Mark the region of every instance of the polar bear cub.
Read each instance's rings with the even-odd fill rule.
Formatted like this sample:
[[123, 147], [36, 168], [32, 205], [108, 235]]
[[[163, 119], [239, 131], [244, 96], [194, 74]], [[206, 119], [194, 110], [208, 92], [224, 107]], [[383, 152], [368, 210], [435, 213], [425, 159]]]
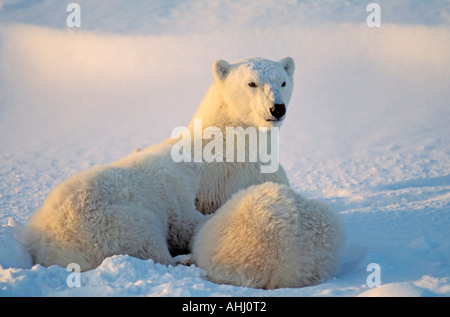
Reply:
[[83, 271], [95, 268], [107, 257], [119, 254], [125, 254], [173, 266], [177, 261], [170, 255], [187, 251], [190, 240], [197, 225], [206, 219], [195, 207], [195, 200], [202, 168], [200, 163], [174, 163], [170, 156], [171, 146], [160, 144], [130, 155], [108, 166], [96, 166], [71, 177], [57, 186], [44, 201], [43, 206], [32, 215], [26, 227], [25, 240], [35, 263], [47, 266], [56, 264], [64, 267], [71, 263], [77, 263]]
[[343, 235], [339, 216], [324, 203], [306, 198], [295, 192], [288, 186], [271, 182], [267, 182], [260, 185], [254, 185], [237, 193], [218, 210], [213, 217], [206, 221], [194, 236], [192, 259], [197, 266], [205, 270], [210, 280], [217, 283], [256, 288], [270, 289], [286, 287], [301, 287], [316, 284], [332, 276], [338, 265], [339, 252], [343, 243]]

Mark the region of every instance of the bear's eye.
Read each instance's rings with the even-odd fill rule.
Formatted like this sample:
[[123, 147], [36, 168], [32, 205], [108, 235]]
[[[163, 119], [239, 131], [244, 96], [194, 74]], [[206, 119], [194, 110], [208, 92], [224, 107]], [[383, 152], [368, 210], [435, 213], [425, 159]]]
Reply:
[[248, 85], [249, 87], [256, 88], [257, 86], [258, 85], [254, 82], [250, 82]]
[[281, 85], [281, 87], [285, 87], [286, 86], [286, 82], [283, 82]]

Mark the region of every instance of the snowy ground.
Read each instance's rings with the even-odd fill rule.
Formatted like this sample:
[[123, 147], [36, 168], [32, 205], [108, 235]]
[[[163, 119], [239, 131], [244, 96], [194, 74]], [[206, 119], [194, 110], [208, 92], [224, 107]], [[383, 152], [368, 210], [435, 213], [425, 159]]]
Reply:
[[[366, 24], [366, 4], [359, 1], [167, 1], [106, 1], [78, 1], [81, 7], [81, 29], [67, 29], [66, 22], [68, 1], [17, 1], [0, 1], [0, 296], [446, 296], [450, 296], [450, 37], [450, 5], [448, 1], [381, 1], [381, 28], [369, 28]], [[81, 274], [81, 287], [70, 288], [66, 281], [70, 274], [65, 268], [34, 266], [21, 242], [21, 231], [31, 214], [42, 202], [52, 188], [72, 174], [96, 164], [107, 164], [131, 152], [134, 147], [144, 147], [167, 138], [175, 127], [187, 125], [212, 80], [211, 65], [215, 59], [233, 60], [251, 56], [259, 56], [274, 59], [291, 56], [296, 60], [295, 89], [280, 137], [281, 161], [294, 188], [309, 197], [326, 201], [341, 213], [345, 225], [347, 240], [340, 270], [335, 278], [316, 286], [297, 289], [259, 290], [209, 283], [197, 267], [167, 267], [127, 256], [108, 257], [98, 269]], [[379, 263], [382, 286], [371, 288], [367, 285], [369, 263]]]

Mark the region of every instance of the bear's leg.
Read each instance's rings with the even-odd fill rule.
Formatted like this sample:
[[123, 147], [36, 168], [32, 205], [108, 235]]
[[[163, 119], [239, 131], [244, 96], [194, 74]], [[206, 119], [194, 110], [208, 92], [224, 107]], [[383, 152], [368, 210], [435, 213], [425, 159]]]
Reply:
[[191, 249], [190, 243], [196, 231], [211, 215], [206, 216], [202, 214], [197, 210], [193, 206], [192, 208], [186, 207], [181, 210], [181, 216], [173, 217], [170, 225], [168, 234], [169, 238], [169, 249], [172, 255], [176, 256], [189, 253]]
[[120, 254], [125, 254], [146, 260], [152, 258], [155, 262], [167, 265], [175, 265], [175, 262], [170, 254], [167, 241], [168, 235], [167, 220], [167, 216], [163, 213], [147, 208], [143, 208], [141, 204], [133, 202], [122, 202], [113, 206], [104, 215], [103, 223], [105, 224], [101, 238], [105, 246], [109, 247], [108, 252], [108, 256]]
[[189, 266], [193, 264], [195, 264], [192, 254], [184, 254], [176, 256], [175, 255], [174, 259], [176, 263], [177, 264], [182, 265]]
[[148, 228], [147, 235], [146, 239], [142, 243], [140, 247], [135, 254], [129, 254], [139, 258], [144, 259], [151, 259], [158, 263], [166, 265], [171, 265], [175, 266], [176, 262], [170, 254], [167, 239], [167, 229], [163, 230], [160, 226], [152, 226]]

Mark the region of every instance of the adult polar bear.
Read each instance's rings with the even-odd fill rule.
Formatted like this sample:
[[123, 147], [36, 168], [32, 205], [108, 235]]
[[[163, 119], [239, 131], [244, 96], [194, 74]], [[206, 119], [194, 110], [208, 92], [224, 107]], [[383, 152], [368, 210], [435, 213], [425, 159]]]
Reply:
[[[223, 133], [214, 135], [225, 138], [227, 134], [226, 129], [230, 127], [255, 128], [264, 127], [268, 128], [275, 127], [279, 128], [284, 120], [293, 89], [293, 78], [295, 67], [294, 60], [290, 57], [286, 57], [277, 62], [261, 58], [251, 58], [240, 60], [230, 64], [223, 60], [214, 61], [213, 68], [214, 82], [210, 87], [187, 129], [190, 136], [197, 133], [195, 125], [196, 121], [200, 119], [202, 132], [211, 127], [218, 129]], [[205, 164], [202, 173], [199, 190], [196, 199], [196, 208], [204, 214], [211, 214], [226, 202], [234, 193], [251, 185], [255, 185], [268, 181], [289, 185], [288, 179], [284, 170], [280, 164], [274, 173], [261, 173], [262, 162], [258, 156], [257, 162], [250, 162], [226, 161], [224, 148], [222, 162], [210, 162]], [[247, 159], [250, 146], [247, 138], [244, 144], [234, 143], [235, 156], [240, 151], [245, 151]], [[269, 128], [267, 138], [269, 151], [278, 151], [270, 145], [271, 137]], [[210, 140], [202, 139], [202, 151]], [[176, 138], [165, 140], [171, 144], [177, 143]], [[191, 138], [191, 148], [195, 147], [195, 138]], [[225, 147], [228, 142], [224, 139], [222, 143]], [[238, 146], [245, 147], [239, 150]]]
[[[26, 243], [35, 262], [47, 266], [55, 264], [66, 266], [70, 263], [78, 263], [83, 271], [94, 268], [106, 257], [116, 254], [126, 254], [167, 264], [178, 263], [171, 256], [187, 252], [190, 240], [197, 226], [207, 219], [194, 206], [204, 214], [213, 213], [234, 193], [243, 188], [268, 181], [288, 184], [287, 176], [281, 166], [273, 173], [261, 173], [261, 161], [253, 162], [206, 163], [201, 169], [195, 169], [196, 163], [178, 164], [174, 162], [172, 154], [174, 138], [138, 153], [133, 154], [109, 166], [95, 167], [73, 176], [56, 187], [45, 200], [43, 206], [32, 215], [26, 227]], [[214, 63], [213, 69], [215, 80], [199, 108], [189, 129], [194, 132], [196, 119], [202, 119], [203, 128], [216, 127], [225, 133], [226, 127], [279, 127], [285, 117], [287, 105], [292, 94], [294, 65], [292, 58], [285, 58], [278, 62], [257, 58], [251, 58], [230, 64], [221, 60]], [[241, 145], [248, 149], [249, 144]]]

